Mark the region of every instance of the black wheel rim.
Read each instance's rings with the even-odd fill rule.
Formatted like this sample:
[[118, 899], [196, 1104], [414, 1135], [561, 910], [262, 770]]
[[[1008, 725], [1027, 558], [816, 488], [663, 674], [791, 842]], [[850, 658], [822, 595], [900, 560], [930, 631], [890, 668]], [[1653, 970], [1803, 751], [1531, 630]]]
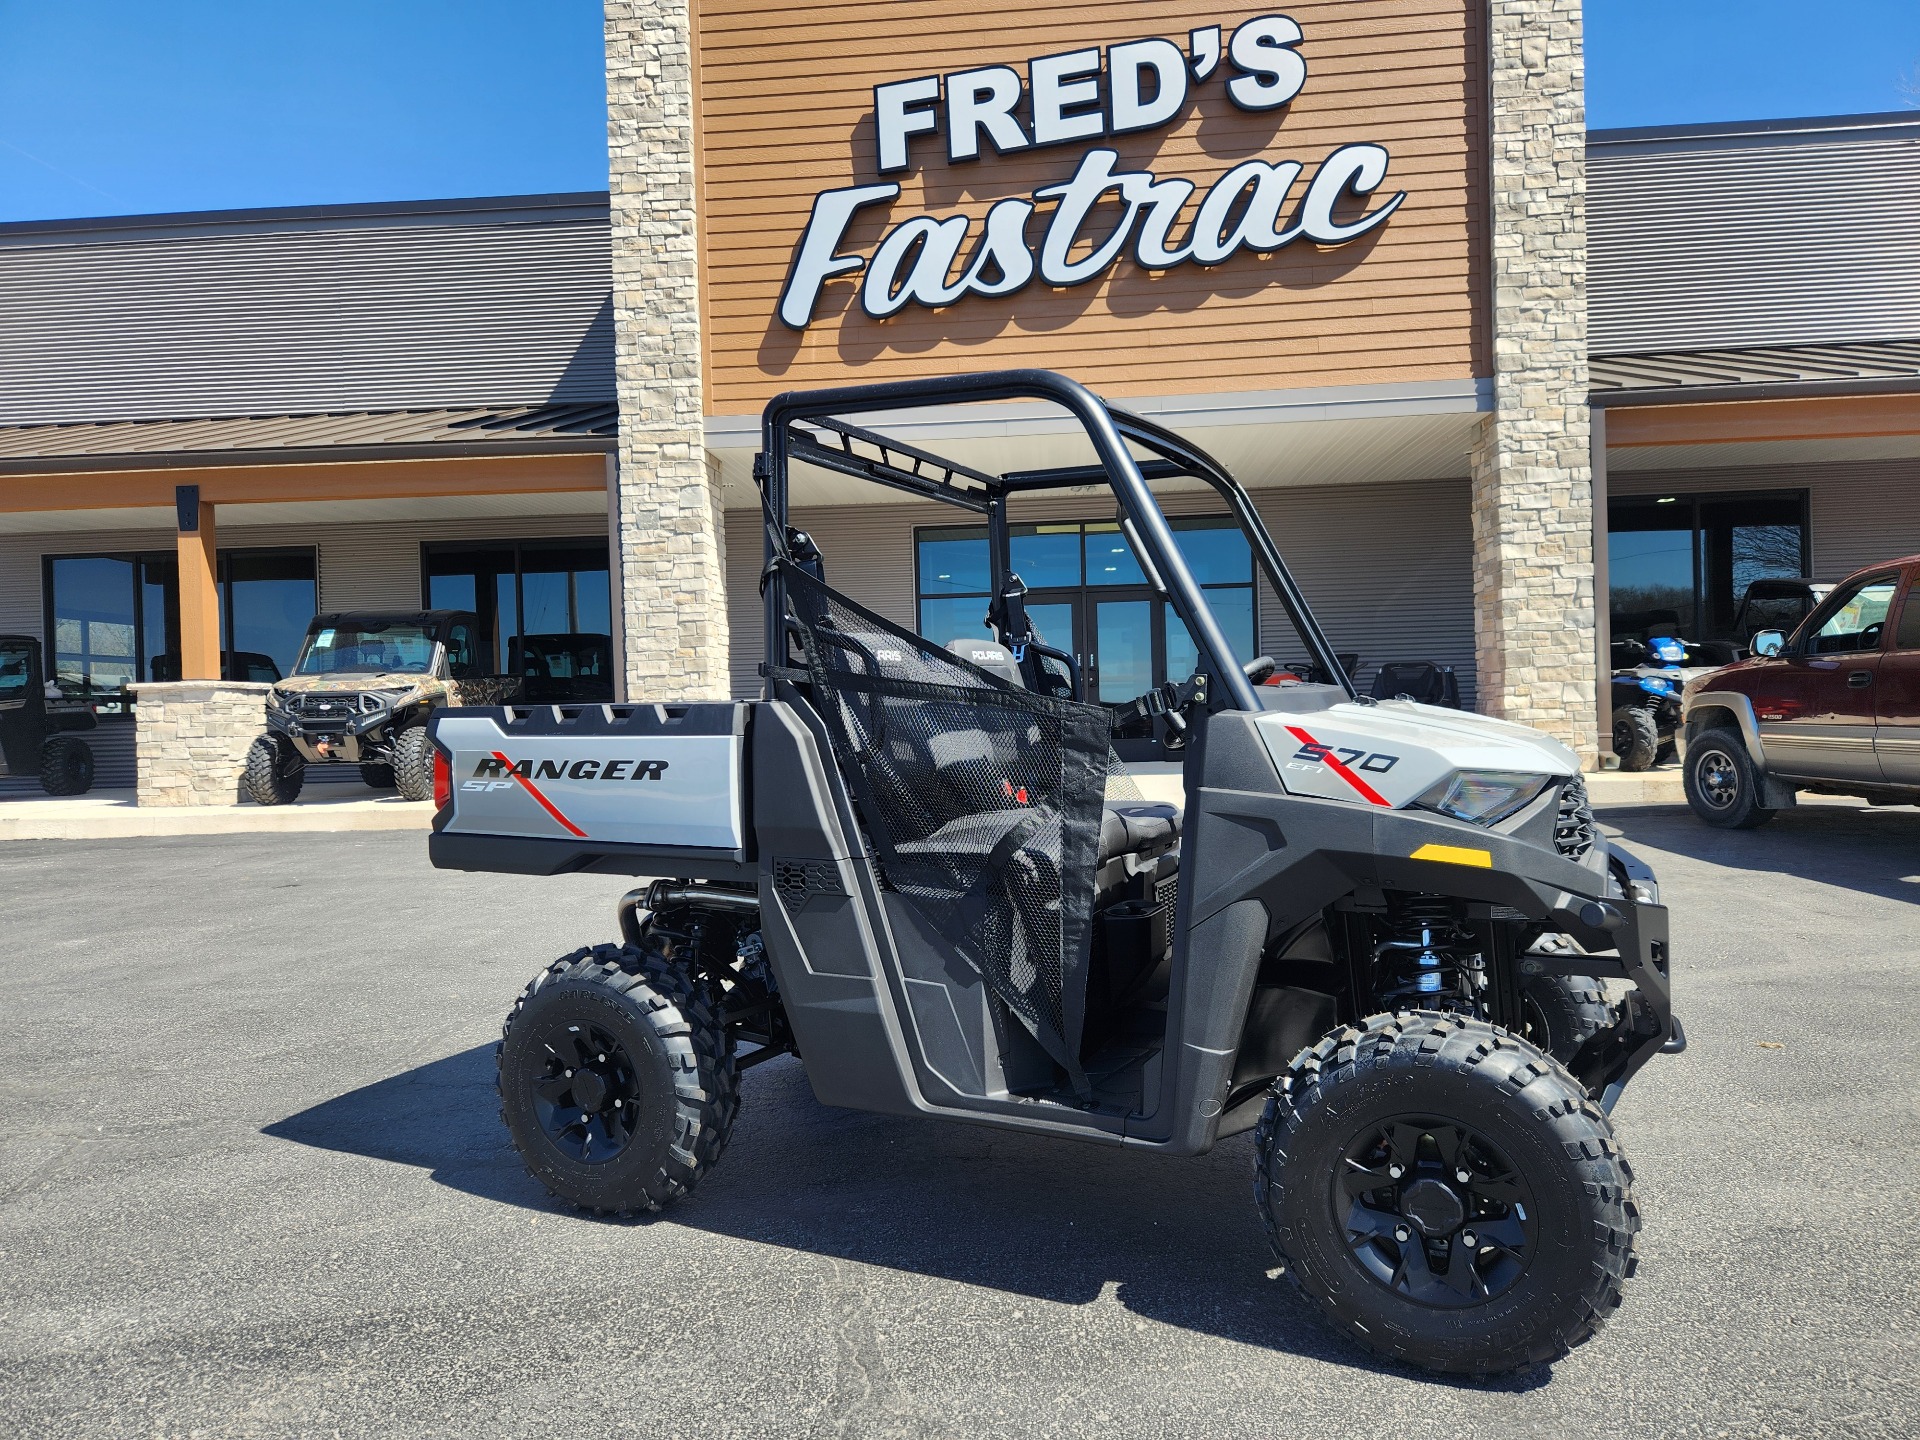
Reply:
[[1634, 737], [1631, 725], [1623, 720], [1615, 723], [1613, 733], [1613, 747], [1616, 755], [1625, 754], [1633, 745]]
[[1536, 1209], [1529, 1185], [1503, 1153], [1482, 1135], [1452, 1121], [1416, 1115], [1368, 1127], [1348, 1147], [1332, 1184], [1332, 1207], [1351, 1255], [1372, 1280], [1404, 1299], [1434, 1308], [1461, 1308], [1488, 1303], [1513, 1288], [1530, 1265], [1535, 1246]]
[[534, 1114], [550, 1143], [566, 1157], [579, 1163], [596, 1164], [613, 1160], [629, 1146], [637, 1124], [638, 1075], [626, 1048], [608, 1030], [590, 1023], [562, 1023], [539, 1039], [539, 1057], [544, 1069], [531, 1085]]
[[1738, 799], [1739, 773], [1732, 757], [1718, 747], [1702, 751], [1695, 763], [1695, 773], [1699, 791], [1705, 803], [1716, 809], [1730, 808]]

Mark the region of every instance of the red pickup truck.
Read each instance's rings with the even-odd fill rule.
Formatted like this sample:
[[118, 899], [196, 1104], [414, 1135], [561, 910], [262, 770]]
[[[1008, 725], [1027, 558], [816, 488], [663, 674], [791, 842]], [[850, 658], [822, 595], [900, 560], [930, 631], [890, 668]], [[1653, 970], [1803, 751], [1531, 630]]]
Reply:
[[1839, 585], [1791, 633], [1760, 631], [1751, 642], [1752, 658], [1690, 681], [1682, 701], [1685, 729], [1684, 784], [1689, 804], [1700, 819], [1722, 828], [1752, 828], [1794, 802], [1798, 791], [1859, 796], [1877, 804], [1920, 804], [1920, 594], [1920, 554], [1862, 569]]

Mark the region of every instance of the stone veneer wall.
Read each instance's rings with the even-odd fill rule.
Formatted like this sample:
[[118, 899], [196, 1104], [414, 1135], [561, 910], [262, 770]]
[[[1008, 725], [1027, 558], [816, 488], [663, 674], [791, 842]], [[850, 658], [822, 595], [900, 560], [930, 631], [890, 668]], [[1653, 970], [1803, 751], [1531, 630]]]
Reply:
[[241, 799], [240, 781], [249, 747], [265, 731], [265, 698], [269, 684], [214, 681], [147, 683], [135, 686], [136, 804], [142, 806], [232, 805]]
[[1597, 665], [1586, 336], [1585, 124], [1581, 0], [1490, 0], [1493, 406], [1472, 455], [1476, 652], [1481, 710], [1554, 733], [1591, 765], [1597, 758]]
[[621, 435], [615, 495], [627, 696], [637, 700], [727, 699], [729, 646], [720, 499], [705, 454], [690, 0], [607, 0], [604, 8], [617, 381]]

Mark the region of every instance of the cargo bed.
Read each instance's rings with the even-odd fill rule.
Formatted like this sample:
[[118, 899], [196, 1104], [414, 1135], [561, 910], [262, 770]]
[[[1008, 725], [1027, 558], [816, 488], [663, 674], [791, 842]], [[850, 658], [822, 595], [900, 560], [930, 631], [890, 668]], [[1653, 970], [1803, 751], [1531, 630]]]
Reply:
[[429, 843], [430, 859], [437, 868], [542, 875], [580, 871], [751, 882], [755, 878], [753, 846], [747, 814], [745, 750], [751, 703], [605, 704], [449, 708], [432, 717], [429, 734], [436, 758], [438, 810]]

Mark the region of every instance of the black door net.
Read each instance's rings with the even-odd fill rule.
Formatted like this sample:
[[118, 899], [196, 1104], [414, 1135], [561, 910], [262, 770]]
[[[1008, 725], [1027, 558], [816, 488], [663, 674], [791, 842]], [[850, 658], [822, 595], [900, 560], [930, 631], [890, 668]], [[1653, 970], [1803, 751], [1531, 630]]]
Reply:
[[788, 562], [781, 562], [797, 636], [839, 767], [851, 786], [889, 884], [980, 972], [991, 990], [1086, 1093], [1086, 1080], [1079, 1063], [1099, 832], [1111, 763], [1110, 712], [1103, 707], [1029, 692], [866, 610]]

